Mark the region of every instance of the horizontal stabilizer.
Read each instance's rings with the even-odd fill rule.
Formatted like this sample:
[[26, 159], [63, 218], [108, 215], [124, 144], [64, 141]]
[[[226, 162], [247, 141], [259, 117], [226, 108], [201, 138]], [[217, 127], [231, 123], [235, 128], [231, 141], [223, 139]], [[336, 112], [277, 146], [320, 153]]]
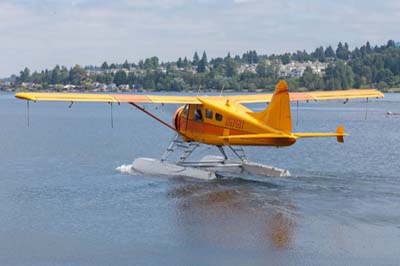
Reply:
[[219, 138], [226, 139], [264, 139], [269, 138], [284, 139], [293, 138], [293, 136], [289, 135], [282, 134], [266, 133], [262, 133], [258, 134], [244, 134], [238, 135], [222, 136]]
[[336, 132], [337, 133], [294, 133], [294, 136], [297, 138], [303, 138], [322, 137], [337, 137], [337, 141], [341, 143], [345, 142], [344, 141], [344, 136], [348, 136], [350, 135], [344, 132], [344, 127], [342, 126], [338, 126]]

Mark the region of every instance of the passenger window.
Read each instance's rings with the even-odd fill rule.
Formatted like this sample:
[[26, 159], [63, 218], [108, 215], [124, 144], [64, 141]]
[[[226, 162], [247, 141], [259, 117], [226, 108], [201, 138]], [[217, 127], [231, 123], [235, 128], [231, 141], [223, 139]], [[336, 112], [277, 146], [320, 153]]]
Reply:
[[212, 119], [213, 117], [213, 111], [209, 109], [205, 109], [205, 115], [207, 119]]
[[218, 121], [222, 121], [223, 120], [223, 116], [221, 114], [217, 113], [215, 115], [215, 119]]

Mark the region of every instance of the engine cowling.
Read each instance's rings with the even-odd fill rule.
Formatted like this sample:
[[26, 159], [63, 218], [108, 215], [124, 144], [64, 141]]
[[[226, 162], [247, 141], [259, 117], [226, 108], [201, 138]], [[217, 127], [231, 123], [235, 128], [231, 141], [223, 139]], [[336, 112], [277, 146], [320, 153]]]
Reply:
[[178, 108], [175, 112], [172, 118], [172, 123], [177, 131], [180, 131], [180, 117], [183, 111], [184, 107], [183, 105], [182, 107]]

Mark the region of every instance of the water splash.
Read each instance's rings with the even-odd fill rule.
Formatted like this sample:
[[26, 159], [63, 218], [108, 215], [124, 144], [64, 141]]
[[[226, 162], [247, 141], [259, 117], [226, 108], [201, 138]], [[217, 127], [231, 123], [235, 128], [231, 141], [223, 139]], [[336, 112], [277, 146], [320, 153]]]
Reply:
[[138, 175], [138, 172], [134, 170], [133, 165], [134, 164], [130, 164], [126, 165], [124, 164], [116, 168], [116, 170], [123, 174]]

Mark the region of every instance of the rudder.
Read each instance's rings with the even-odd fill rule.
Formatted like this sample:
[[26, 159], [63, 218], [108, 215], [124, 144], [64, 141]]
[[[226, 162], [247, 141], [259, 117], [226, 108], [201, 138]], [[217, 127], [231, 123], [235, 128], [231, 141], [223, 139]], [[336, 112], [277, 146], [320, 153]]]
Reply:
[[290, 97], [288, 91], [288, 87], [286, 81], [282, 80], [276, 85], [276, 87], [270, 103], [268, 107], [264, 111], [257, 114], [256, 118], [263, 122], [266, 125], [275, 129], [287, 132], [292, 132], [292, 123], [290, 105]]

